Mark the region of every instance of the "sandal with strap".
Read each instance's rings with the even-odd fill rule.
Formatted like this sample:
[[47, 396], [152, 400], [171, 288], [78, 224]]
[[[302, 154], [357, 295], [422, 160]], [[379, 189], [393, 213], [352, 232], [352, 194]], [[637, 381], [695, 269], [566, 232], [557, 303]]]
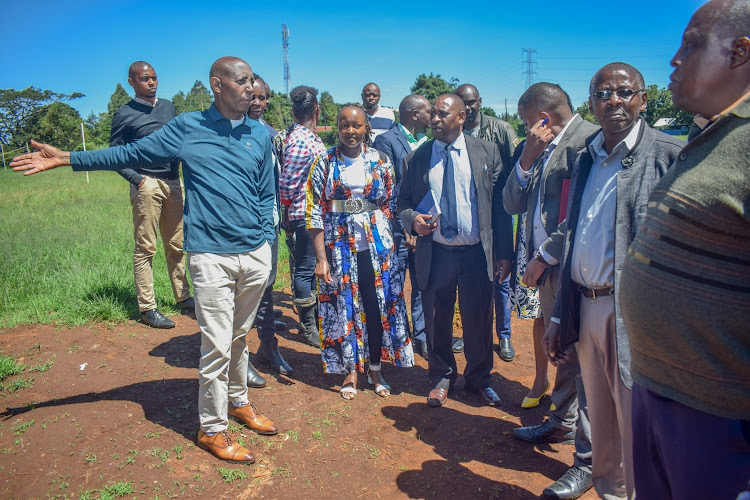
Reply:
[[356, 397], [357, 391], [355, 386], [356, 382], [350, 382], [345, 382], [342, 386], [339, 392], [342, 398], [348, 400], [352, 400]]
[[384, 383], [375, 383], [370, 376], [370, 372], [381, 372], [381, 364], [370, 364], [368, 371], [368, 383], [375, 386], [374, 390], [377, 395], [381, 397], [386, 398], [390, 395], [390, 391], [391, 387], [385, 382], [381, 374], [380, 378]]

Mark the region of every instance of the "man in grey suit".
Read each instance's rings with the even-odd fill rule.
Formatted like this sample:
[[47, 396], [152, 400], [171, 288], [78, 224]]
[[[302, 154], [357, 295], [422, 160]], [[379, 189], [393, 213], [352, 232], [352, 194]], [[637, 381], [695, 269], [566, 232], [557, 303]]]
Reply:
[[[413, 93], [402, 100], [399, 107], [399, 123], [395, 123], [390, 129], [376, 137], [373, 143], [374, 148], [384, 153], [390, 158], [395, 171], [395, 182], [394, 194], [399, 192], [401, 180], [401, 168], [404, 157], [427, 141], [426, 133], [430, 119], [430, 102], [424, 97]], [[393, 234], [401, 282], [405, 284], [406, 269], [409, 269], [411, 288], [411, 305], [412, 323], [410, 331], [414, 346], [414, 351], [420, 353], [423, 357], [428, 358], [424, 317], [421, 294], [416, 280], [415, 255], [416, 236], [405, 230], [397, 217], [393, 223]]]
[[[466, 364], [464, 373], [465, 389], [477, 393], [482, 404], [497, 406], [501, 400], [490, 386], [493, 361], [492, 350], [492, 283], [498, 271], [495, 267], [496, 260], [509, 259], [513, 253], [511, 217], [502, 209], [501, 193], [493, 189], [502, 165], [497, 145], [463, 134], [462, 127], [465, 120], [465, 111], [463, 101], [456, 94], [443, 94], [437, 98], [431, 109], [431, 127], [435, 138], [408, 155], [403, 162], [401, 187], [398, 197], [398, 211], [404, 226], [418, 235], [416, 247], [416, 275], [422, 294], [428, 340], [429, 375], [433, 388], [428, 397], [428, 406], [442, 406], [457, 378], [456, 362], [452, 350], [452, 324], [457, 288], [463, 324]], [[419, 213], [415, 209], [432, 189], [442, 213], [437, 222], [432, 222], [430, 215]]]
[[[558, 85], [542, 82], [530, 86], [519, 99], [518, 112], [529, 132], [523, 152], [510, 175], [503, 191], [503, 204], [510, 214], [526, 214], [526, 241], [518, 243], [526, 245], [526, 255], [534, 257], [528, 261], [523, 281], [525, 285], [539, 288], [544, 327], [548, 327], [556, 298], [563, 244], [562, 233], [557, 231], [565, 217], [565, 208], [560, 205], [566, 201], [571, 169], [577, 152], [585, 146], [585, 140], [599, 129], [574, 113], [568, 96]], [[580, 367], [573, 347], [568, 362], [558, 368], [552, 398], [555, 409], [549, 411], [549, 418], [539, 425], [514, 429], [514, 435], [523, 440], [535, 443], [571, 442], [575, 436], [576, 451], [573, 466], [563, 476], [544, 491], [545, 495], [560, 498], [577, 498], [591, 487], [591, 446], [587, 407], [580, 374]], [[534, 342], [540, 346], [544, 330], [534, 327]], [[545, 272], [547, 278], [538, 282]]]

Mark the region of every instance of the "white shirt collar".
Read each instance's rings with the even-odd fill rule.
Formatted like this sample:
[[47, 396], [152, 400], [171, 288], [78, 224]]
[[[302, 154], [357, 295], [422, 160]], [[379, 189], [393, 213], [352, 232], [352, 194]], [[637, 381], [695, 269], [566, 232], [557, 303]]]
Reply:
[[592, 153], [605, 158], [609, 156], [617, 150], [625, 148], [628, 153], [636, 146], [640, 131], [641, 120], [640, 117], [626, 137], [612, 149], [612, 153], [607, 154], [604, 148], [604, 138], [602, 130], [595, 137], [590, 145], [590, 149]]
[[[466, 148], [465, 136], [462, 131], [459, 135], [450, 145], [457, 150], [461, 150]], [[443, 151], [449, 144], [443, 142], [435, 139], [434, 143], [439, 151]]]
[[145, 105], [151, 107], [155, 107], [158, 102], [158, 97], [156, 97], [153, 104], [150, 102], [146, 100], [140, 98], [136, 96], [134, 99], [137, 102], [143, 105]]

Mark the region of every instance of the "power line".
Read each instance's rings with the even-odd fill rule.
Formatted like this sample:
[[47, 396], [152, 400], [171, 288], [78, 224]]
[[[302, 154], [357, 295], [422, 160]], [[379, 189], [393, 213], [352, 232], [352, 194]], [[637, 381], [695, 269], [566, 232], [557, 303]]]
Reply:
[[522, 57], [525, 56], [525, 60], [522, 60], [522, 64], [525, 65], [526, 70], [522, 73], [525, 77], [525, 88], [528, 89], [535, 81], [537, 74], [535, 70], [536, 66], [536, 62], [533, 59], [533, 55], [537, 53], [537, 49], [522, 49]]
[[291, 84], [290, 81], [290, 73], [288, 53], [289, 45], [289, 31], [286, 24], [282, 24], [282, 37], [283, 59], [283, 76], [285, 87], [285, 91], [288, 97]]

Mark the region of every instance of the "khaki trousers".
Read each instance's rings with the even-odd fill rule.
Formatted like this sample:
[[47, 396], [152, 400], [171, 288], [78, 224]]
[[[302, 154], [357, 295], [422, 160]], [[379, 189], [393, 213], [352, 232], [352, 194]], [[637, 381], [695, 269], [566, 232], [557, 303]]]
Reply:
[[591, 299], [581, 295], [580, 320], [580, 332], [577, 347], [582, 377], [586, 395], [591, 431], [592, 457], [592, 476], [594, 487], [601, 498], [608, 499], [634, 498], [634, 489], [631, 416], [632, 391], [623, 384], [619, 371], [616, 342], [614, 296], [608, 296]]
[[186, 300], [191, 296], [183, 262], [183, 192], [181, 179], [167, 180], [144, 176], [145, 181], [140, 190], [131, 184], [130, 194], [133, 216], [135, 245], [134, 250], [134, 277], [139, 310], [143, 312], [157, 308], [154, 293], [152, 262], [156, 250], [157, 228], [161, 233], [168, 271], [176, 302]]
[[271, 246], [265, 243], [255, 251], [239, 254], [188, 253], [189, 270], [193, 281], [196, 317], [201, 333], [201, 355], [199, 369], [199, 414], [201, 429], [208, 434], [226, 430], [228, 424], [227, 413], [229, 401], [239, 404], [247, 402], [247, 380], [248, 350], [245, 336], [251, 328], [271, 270]]

